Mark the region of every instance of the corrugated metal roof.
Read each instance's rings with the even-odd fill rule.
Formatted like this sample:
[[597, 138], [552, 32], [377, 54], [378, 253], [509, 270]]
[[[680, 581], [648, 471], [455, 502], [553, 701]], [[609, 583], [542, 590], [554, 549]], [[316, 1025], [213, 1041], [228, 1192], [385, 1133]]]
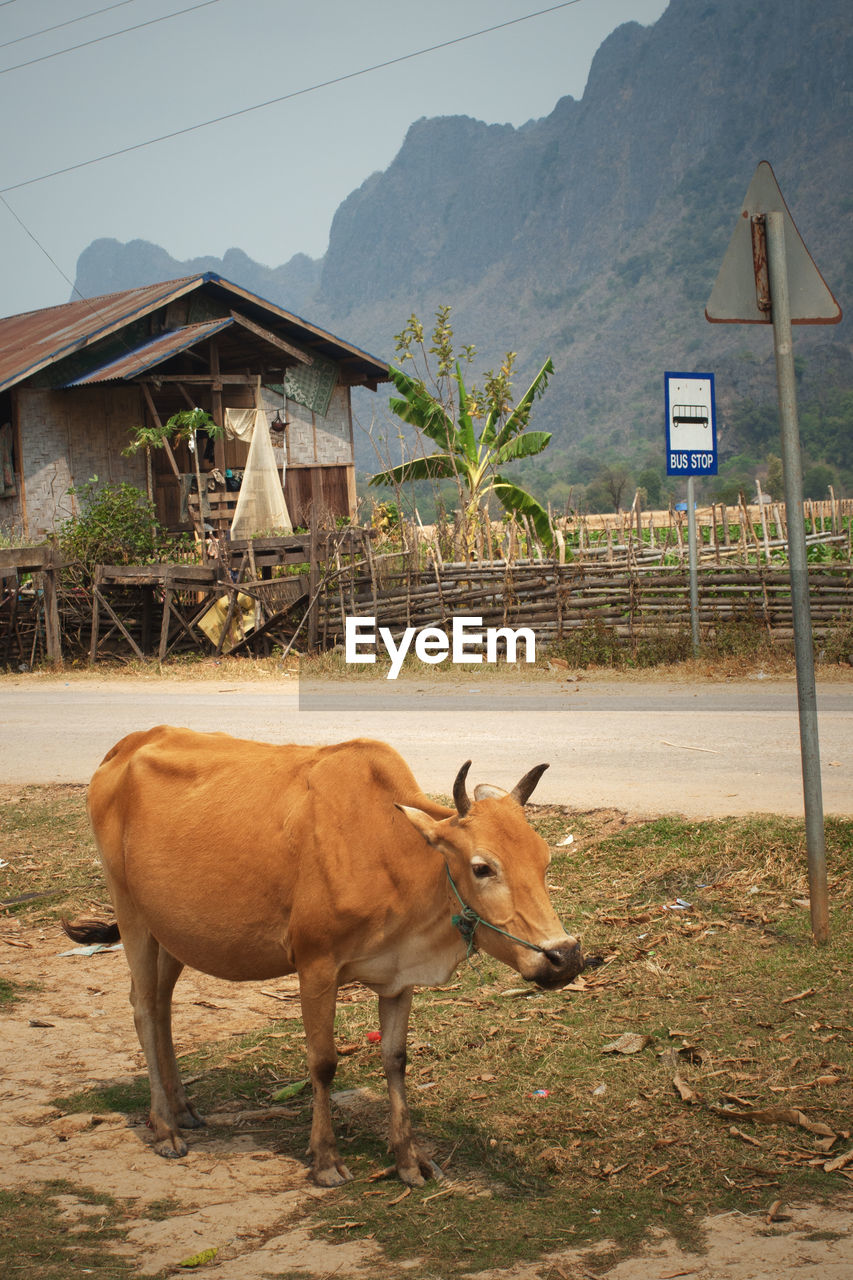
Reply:
[[[258, 322], [291, 341], [319, 351], [332, 360], [352, 362], [362, 367], [365, 376], [376, 381], [388, 380], [387, 365], [383, 361], [211, 272], [164, 282], [0, 319], [0, 391], [9, 388], [67, 357], [111, 336], [170, 302], [202, 288], [219, 296], [223, 302], [254, 313]], [[118, 365], [127, 357], [110, 351], [110, 361]], [[140, 346], [137, 334], [129, 344], [135, 349]], [[79, 380], [95, 380], [90, 371]], [[99, 381], [106, 366], [97, 371]], [[131, 376], [114, 373], [110, 377]]]
[[102, 382], [132, 378], [161, 363], [171, 357], [233, 324], [231, 317], [225, 319], [190, 325], [160, 335], [131, 349], [119, 357], [81, 376], [62, 384], [66, 386], [79, 386]]
[[132, 320], [179, 296], [193, 286], [202, 277], [188, 277], [66, 304], [0, 320], [0, 390], [14, 385], [60, 359], [97, 341], [121, 328]]

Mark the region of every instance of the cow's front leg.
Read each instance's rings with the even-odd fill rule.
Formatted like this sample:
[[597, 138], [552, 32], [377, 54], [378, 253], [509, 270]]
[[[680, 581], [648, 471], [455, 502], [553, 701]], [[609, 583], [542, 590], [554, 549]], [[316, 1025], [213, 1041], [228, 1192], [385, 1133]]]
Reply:
[[390, 1103], [390, 1144], [394, 1153], [397, 1170], [401, 1179], [410, 1186], [423, 1186], [427, 1179], [441, 1174], [438, 1168], [419, 1153], [414, 1141], [406, 1096], [405, 1075], [407, 1060], [406, 1046], [409, 1016], [414, 988], [408, 987], [395, 997], [379, 997], [379, 1006], [383, 1066], [388, 1086]]
[[337, 993], [337, 978], [325, 976], [321, 979], [300, 975], [300, 992], [303, 1021], [306, 1035], [308, 1062], [313, 1092], [313, 1113], [309, 1152], [313, 1159], [312, 1177], [320, 1186], [335, 1186], [352, 1179], [352, 1175], [341, 1160], [337, 1148], [331, 1118], [330, 1093], [336, 1070], [338, 1057], [334, 1039], [334, 1021]]

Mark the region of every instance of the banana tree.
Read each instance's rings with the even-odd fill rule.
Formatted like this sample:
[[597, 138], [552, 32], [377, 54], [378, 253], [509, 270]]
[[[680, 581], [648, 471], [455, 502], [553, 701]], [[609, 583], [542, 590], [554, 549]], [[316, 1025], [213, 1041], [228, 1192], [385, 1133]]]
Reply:
[[[508, 404], [506, 395], [494, 393], [495, 382], [506, 391], [511, 364], [508, 356], [503, 383], [493, 378], [491, 394], [488, 382], [485, 394], [467, 390], [458, 360], [449, 376], [454, 385], [454, 396], [439, 398], [428, 391], [424, 382], [391, 365], [389, 375], [400, 396], [389, 401], [394, 414], [439, 446], [439, 451], [406, 462], [372, 476], [370, 485], [397, 485], [416, 480], [455, 479], [459, 491], [468, 534], [492, 494], [510, 514], [528, 516], [542, 542], [550, 548], [553, 538], [547, 512], [534, 497], [500, 473], [505, 464], [541, 453], [550, 442], [551, 433], [527, 430], [534, 399], [543, 394], [554, 368], [549, 357], [515, 406]], [[482, 420], [479, 435], [475, 426]]]

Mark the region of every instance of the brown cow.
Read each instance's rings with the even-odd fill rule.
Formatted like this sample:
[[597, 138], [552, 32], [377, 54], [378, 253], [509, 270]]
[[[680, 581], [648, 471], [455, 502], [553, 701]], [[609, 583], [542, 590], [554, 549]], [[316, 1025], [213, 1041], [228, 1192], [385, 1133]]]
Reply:
[[[171, 996], [184, 965], [230, 980], [264, 980], [297, 972], [314, 1099], [310, 1146], [315, 1180], [328, 1187], [351, 1177], [336, 1151], [329, 1101], [337, 1060], [333, 1028], [338, 985], [357, 980], [378, 993], [383, 1064], [390, 1095], [390, 1140], [401, 1179], [418, 1186], [435, 1170], [415, 1147], [405, 1096], [406, 1035], [414, 985], [443, 984], [472, 945], [482, 948], [543, 988], [569, 983], [583, 966], [579, 941], [565, 933], [551, 906], [545, 884], [549, 848], [527, 823], [522, 808], [547, 765], [535, 767], [510, 793], [479, 785], [470, 801], [464, 784], [470, 761], [457, 776], [452, 810], [427, 799], [402, 758], [386, 744], [363, 739], [326, 747], [278, 746], [163, 726], [125, 737], [105, 757], [89, 785], [89, 812], [118, 923], [98, 936], [122, 937], [132, 977], [131, 1003], [152, 1086], [150, 1120], [158, 1153], [180, 1157], [188, 1149], [178, 1130], [203, 1124], [180, 1080], [171, 1036]], [[67, 926], [72, 938], [89, 941], [95, 934], [84, 926]]]

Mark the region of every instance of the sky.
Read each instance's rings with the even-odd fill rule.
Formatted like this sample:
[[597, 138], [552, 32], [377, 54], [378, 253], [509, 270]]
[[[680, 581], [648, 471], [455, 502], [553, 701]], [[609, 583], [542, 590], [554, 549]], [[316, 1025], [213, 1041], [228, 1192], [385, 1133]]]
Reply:
[[180, 260], [239, 248], [266, 266], [278, 266], [299, 252], [317, 258], [325, 253], [334, 212], [347, 195], [396, 156], [410, 124], [419, 118], [458, 114], [516, 126], [549, 114], [562, 96], [582, 97], [594, 52], [609, 33], [623, 22], [654, 23], [670, 0], [572, 0], [556, 7], [551, 0], [205, 0], [0, 0], [0, 316], [67, 302], [80, 253], [97, 237], [152, 240]]

